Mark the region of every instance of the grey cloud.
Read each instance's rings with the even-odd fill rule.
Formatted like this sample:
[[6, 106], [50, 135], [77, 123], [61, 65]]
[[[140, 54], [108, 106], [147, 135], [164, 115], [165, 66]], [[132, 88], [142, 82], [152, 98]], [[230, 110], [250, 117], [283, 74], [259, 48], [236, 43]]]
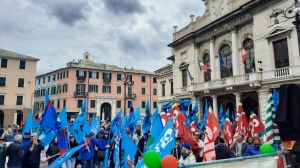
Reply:
[[141, 4], [139, 0], [103, 0], [104, 3], [107, 9], [108, 9], [113, 13], [117, 15], [128, 14], [138, 13], [142, 13], [146, 12], [146, 8]]
[[58, 19], [61, 23], [68, 25], [72, 25], [78, 21], [87, 19], [87, 14], [91, 9], [90, 5], [89, 7], [89, 2], [85, 0], [75, 0], [77, 1], [69, 0], [62, 0], [64, 1], [58, 0], [45, 1], [39, 0], [32, 0], [37, 4], [41, 6], [46, 10], [49, 15], [53, 16]]

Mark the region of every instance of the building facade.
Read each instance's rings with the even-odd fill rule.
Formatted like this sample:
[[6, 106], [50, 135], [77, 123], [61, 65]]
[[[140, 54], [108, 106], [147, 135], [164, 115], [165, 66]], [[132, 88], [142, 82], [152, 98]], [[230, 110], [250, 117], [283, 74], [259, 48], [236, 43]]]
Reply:
[[44, 109], [44, 96], [47, 90], [51, 100], [54, 100], [54, 105], [59, 112], [64, 107], [66, 107], [68, 116], [69, 119], [74, 120], [81, 108], [84, 99], [87, 100], [88, 113], [91, 115], [96, 115], [102, 119], [109, 120], [113, 118], [121, 109], [124, 109], [124, 104], [128, 113], [129, 111], [129, 103], [131, 99], [134, 107], [140, 106], [142, 116], [144, 113], [147, 101], [151, 102], [151, 108], [155, 108], [157, 105], [157, 78], [155, 74], [141, 70], [122, 68], [112, 65], [95, 63], [89, 59], [89, 54], [86, 52], [81, 60], [67, 63], [67, 66], [45, 74], [40, 75], [36, 77], [35, 102], [35, 112], [42, 112]]
[[29, 56], [12, 52], [6, 50], [0, 49], [0, 127], [5, 127], [9, 125], [16, 124], [21, 126], [24, 122], [33, 106], [34, 97], [36, 66], [37, 62], [39, 59]]
[[195, 17], [191, 15], [191, 22], [185, 27], [179, 30], [174, 25], [173, 41], [168, 45], [171, 49], [172, 66], [174, 87], [174, 99], [191, 98], [193, 101], [198, 100], [202, 108], [200, 108], [200, 117], [202, 117], [205, 102], [208, 101], [213, 107], [216, 117], [221, 104], [225, 110], [229, 109], [230, 113], [235, 112], [240, 101], [243, 104], [244, 110], [249, 117], [251, 111], [253, 111], [265, 121], [265, 116], [267, 104], [267, 96], [275, 88], [279, 88], [281, 84], [294, 83], [300, 83], [300, 65], [299, 48], [297, 31], [293, 22], [295, 18], [287, 19], [273, 12], [276, 9], [292, 9], [286, 15], [295, 15], [293, 12], [295, 5], [294, 0], [203, 0], [206, 6], [206, 10], [203, 16]]

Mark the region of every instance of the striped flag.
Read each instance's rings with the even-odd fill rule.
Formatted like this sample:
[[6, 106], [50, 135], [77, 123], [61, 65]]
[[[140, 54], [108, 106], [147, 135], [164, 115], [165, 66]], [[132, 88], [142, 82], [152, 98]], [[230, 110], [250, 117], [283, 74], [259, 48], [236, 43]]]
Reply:
[[280, 144], [280, 139], [279, 130], [277, 124], [273, 122], [274, 118], [275, 118], [275, 114], [274, 103], [272, 93], [270, 93], [268, 97], [268, 102], [267, 106], [266, 119], [265, 123], [266, 129], [265, 128], [266, 136], [266, 142], [271, 144], [275, 143], [276, 144]]
[[202, 62], [203, 61], [198, 60], [199, 68], [200, 66], [200, 71], [208, 72], [212, 72], [211, 71], [210, 67], [209, 67]]
[[248, 58], [248, 54], [246, 52], [244, 48], [242, 48], [242, 58], [243, 62], [246, 62]]
[[205, 137], [205, 143], [204, 147], [203, 160], [206, 161], [216, 160], [215, 146], [214, 143], [216, 139], [220, 132], [220, 128], [217, 120], [215, 116], [211, 107], [210, 106], [209, 111], [207, 121]]

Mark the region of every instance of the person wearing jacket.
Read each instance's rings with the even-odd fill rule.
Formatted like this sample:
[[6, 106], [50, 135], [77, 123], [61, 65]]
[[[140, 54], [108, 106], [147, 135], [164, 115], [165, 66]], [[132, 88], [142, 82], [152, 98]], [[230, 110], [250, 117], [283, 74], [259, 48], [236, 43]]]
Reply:
[[260, 154], [259, 150], [260, 146], [260, 141], [259, 137], [254, 137], [252, 138], [253, 140], [253, 144], [248, 145], [248, 146], [245, 153], [246, 156], [258, 155]]
[[99, 157], [97, 157], [97, 160], [98, 164], [97, 164], [99, 168], [102, 168], [103, 166], [105, 155], [106, 149], [110, 148], [108, 134], [108, 132], [105, 132], [103, 136], [104, 137], [101, 137], [98, 141], [97, 146], [98, 152], [97, 150], [97, 155], [99, 155]]
[[178, 161], [181, 157], [181, 150], [182, 146], [181, 148], [180, 142], [181, 138], [179, 137], [176, 138], [176, 143], [174, 148], [172, 149], [171, 153]]
[[25, 154], [28, 158], [28, 160], [26, 160], [25, 168], [39, 168], [40, 166], [40, 159], [41, 151], [44, 150], [44, 146], [43, 145], [37, 137], [37, 134], [35, 133], [31, 135], [31, 141], [30, 145], [25, 150], [24, 156]]
[[231, 149], [235, 152], [235, 156], [238, 157], [244, 156], [245, 154], [246, 149], [248, 145], [245, 141], [244, 143], [244, 138], [241, 136], [240, 136], [237, 141], [237, 142], [234, 143]]
[[[26, 131], [24, 134], [24, 138], [23, 136], [21, 144], [21, 149], [23, 150], [23, 154], [25, 153], [25, 151], [29, 146], [31, 142], [31, 135], [30, 131]], [[28, 156], [27, 155], [23, 155], [22, 164], [22, 167], [25, 167], [27, 163], [26, 161], [28, 160]]]
[[19, 134], [14, 137], [15, 141], [8, 146], [7, 150], [8, 162], [7, 164], [8, 168], [20, 168], [22, 167], [23, 151], [21, 147], [22, 135]]
[[216, 160], [226, 159], [230, 158], [234, 158], [235, 156], [233, 152], [234, 151], [232, 151], [225, 145], [225, 141], [223, 137], [219, 137], [218, 139], [218, 143], [215, 147], [216, 156]]
[[179, 163], [182, 165], [193, 163], [196, 163], [196, 158], [191, 150], [191, 148], [189, 144], [185, 142], [182, 145], [181, 156], [179, 160]]
[[58, 145], [57, 138], [55, 138], [49, 146], [49, 147], [46, 152], [46, 155], [48, 159], [48, 165], [49, 165], [54, 161], [60, 156], [59, 153], [60, 153]]
[[5, 166], [6, 161], [6, 157], [7, 147], [5, 141], [3, 137], [1, 137], [0, 140], [0, 168], [4, 168]]
[[[66, 164], [67, 168], [74, 168], [76, 163], [76, 158], [78, 154], [78, 152], [74, 153], [66, 162]], [[73, 135], [70, 135], [69, 140], [69, 144], [70, 148], [73, 148], [78, 146], [77, 141], [76, 143], [75, 139]]]
[[87, 133], [85, 137], [85, 141], [80, 144], [88, 143], [85, 147], [81, 148], [79, 152], [81, 157], [81, 160], [82, 168], [92, 168], [93, 166], [93, 161], [95, 150], [97, 151], [98, 150], [96, 146], [97, 144], [97, 140], [92, 138], [92, 134], [91, 133]]

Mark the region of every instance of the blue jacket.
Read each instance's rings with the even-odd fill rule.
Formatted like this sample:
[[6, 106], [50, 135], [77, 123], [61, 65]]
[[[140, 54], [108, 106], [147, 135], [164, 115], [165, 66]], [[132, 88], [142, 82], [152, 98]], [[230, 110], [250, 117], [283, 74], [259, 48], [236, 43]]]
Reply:
[[[89, 160], [93, 158], [94, 158], [94, 148], [97, 144], [97, 140], [95, 139], [91, 139], [90, 143], [86, 145], [89, 146], [89, 151], [86, 147], [82, 147], [79, 152], [79, 153], [81, 160]], [[86, 142], [83, 142], [80, 144], [84, 144]]]
[[97, 146], [99, 150], [106, 150], [106, 146], [110, 143], [109, 142], [107, 138], [100, 138], [98, 141], [98, 145]]
[[259, 150], [260, 146], [255, 146], [252, 144], [250, 145], [248, 145], [248, 146], [245, 153], [246, 156], [259, 155], [260, 154]]

